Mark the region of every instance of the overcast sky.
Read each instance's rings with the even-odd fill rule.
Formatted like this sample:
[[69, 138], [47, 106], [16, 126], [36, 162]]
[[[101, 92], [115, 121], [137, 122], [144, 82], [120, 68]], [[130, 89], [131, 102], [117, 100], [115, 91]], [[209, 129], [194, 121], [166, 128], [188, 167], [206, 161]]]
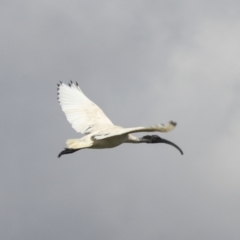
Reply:
[[[203, 0], [113, 0], [109, 1], [85, 0], [52, 1], [42, 0], [0, 0], [0, 96], [1, 114], [0, 209], [0, 238], [6, 240], [78, 240], [146, 240], [236, 240], [240, 239], [240, 100], [240, 1], [234, 0], [211, 1]], [[107, 116], [116, 124], [124, 127], [143, 126], [175, 120], [178, 127], [170, 133], [159, 135], [179, 145], [185, 151], [182, 157], [176, 149], [164, 144], [142, 145], [125, 144], [113, 149], [99, 150], [84, 150], [57, 158], [58, 153], [62, 151], [68, 138], [82, 137], [71, 128], [57, 101], [57, 82], [66, 82], [77, 81], [85, 94], [102, 108]]]

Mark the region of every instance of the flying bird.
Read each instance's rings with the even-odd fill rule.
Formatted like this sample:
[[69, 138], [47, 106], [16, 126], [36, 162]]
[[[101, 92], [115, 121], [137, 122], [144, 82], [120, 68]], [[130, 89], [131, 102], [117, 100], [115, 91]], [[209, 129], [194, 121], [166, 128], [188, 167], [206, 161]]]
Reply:
[[81, 138], [75, 139], [67, 139], [66, 144], [67, 148], [60, 152], [58, 156], [59, 157], [64, 154], [69, 154], [85, 148], [97, 149], [112, 148], [124, 143], [163, 143], [168, 144], [176, 148], [183, 154], [183, 151], [175, 144], [156, 135], [147, 135], [139, 138], [131, 134], [133, 133], [140, 132], [168, 132], [174, 129], [176, 125], [176, 122], [171, 121], [167, 124], [159, 124], [146, 127], [123, 128], [123, 127], [114, 125], [111, 121], [98, 106], [85, 96], [81, 90], [77, 82], [75, 85], [72, 81], [67, 85], [61, 82], [58, 84], [58, 99], [61, 107], [71, 125], [76, 131], [85, 135]]

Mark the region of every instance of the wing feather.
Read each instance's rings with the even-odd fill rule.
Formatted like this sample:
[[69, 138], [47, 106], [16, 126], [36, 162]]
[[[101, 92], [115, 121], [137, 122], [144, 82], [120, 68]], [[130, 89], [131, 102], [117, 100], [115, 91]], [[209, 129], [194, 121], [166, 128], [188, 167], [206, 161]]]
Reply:
[[124, 128], [116, 126], [111, 127], [107, 129], [103, 129], [93, 135], [93, 139], [98, 140], [104, 139], [108, 138], [125, 134], [127, 134], [139, 132], [168, 132], [172, 130], [177, 126], [176, 122], [170, 121], [169, 123], [165, 124], [160, 124], [154, 125], [147, 127], [142, 127]]
[[75, 84], [71, 82], [69, 86], [61, 82], [58, 86], [58, 97], [60, 105], [68, 120], [72, 126], [76, 131], [84, 134], [88, 134], [93, 132], [100, 128], [113, 125], [110, 120], [99, 107], [84, 95], [77, 83]]

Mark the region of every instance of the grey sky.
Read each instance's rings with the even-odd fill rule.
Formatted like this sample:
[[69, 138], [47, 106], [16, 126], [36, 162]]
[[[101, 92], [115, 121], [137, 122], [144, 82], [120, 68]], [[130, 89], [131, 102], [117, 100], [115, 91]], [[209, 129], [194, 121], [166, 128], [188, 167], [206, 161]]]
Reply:
[[[240, 129], [239, 125], [240, 113], [240, 2], [232, 0], [214, 1], [149, 1], [144, 0], [86, 1], [13, 1], [0, 1], [0, 32], [1, 122], [0, 201], [0, 238], [6, 240], [78, 239], [119, 240], [159, 240], [210, 240], [240, 239], [240, 150], [239, 145]], [[110, 150], [84, 150], [58, 159], [57, 155], [64, 148], [66, 139], [80, 136], [71, 128], [57, 102], [56, 85], [59, 81], [67, 82], [71, 80], [77, 81], [86, 95], [100, 106], [114, 123], [128, 127], [162, 123], [174, 120], [178, 123], [176, 130], [163, 136], [181, 147], [184, 152], [184, 157], [175, 149], [166, 145], [124, 145]]]

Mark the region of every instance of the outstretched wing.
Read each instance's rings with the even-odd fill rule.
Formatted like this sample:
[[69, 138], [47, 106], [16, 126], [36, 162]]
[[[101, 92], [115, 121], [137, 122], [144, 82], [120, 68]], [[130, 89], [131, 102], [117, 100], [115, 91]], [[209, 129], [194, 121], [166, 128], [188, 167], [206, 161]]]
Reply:
[[147, 127], [142, 127], [124, 128], [116, 126], [111, 127], [108, 129], [103, 129], [96, 133], [96, 136], [94, 133], [93, 137], [96, 141], [97, 140], [108, 138], [115, 136], [126, 134], [134, 133], [139, 132], [168, 132], [172, 130], [176, 127], [177, 123], [172, 121], [168, 122], [170, 123], [164, 124], [160, 124], [154, 125]]
[[58, 85], [58, 99], [62, 109], [65, 114], [67, 119], [75, 130], [83, 134], [88, 134], [93, 132], [100, 128], [106, 126], [113, 125], [109, 119], [100, 108], [85, 96], [81, 90], [77, 83], [75, 84], [71, 82], [69, 86], [65, 84], [60, 82]]

